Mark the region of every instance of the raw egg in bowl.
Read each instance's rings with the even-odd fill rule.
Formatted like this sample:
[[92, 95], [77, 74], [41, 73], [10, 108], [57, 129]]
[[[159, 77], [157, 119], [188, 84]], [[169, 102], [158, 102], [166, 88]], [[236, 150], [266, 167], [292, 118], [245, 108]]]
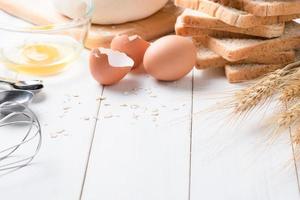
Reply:
[[[78, 58], [81, 52], [89, 29], [93, 11], [93, 4], [92, 0], [87, 0], [83, 2], [86, 4], [85, 11], [75, 19], [70, 19], [53, 11], [47, 13], [56, 13], [57, 15], [50, 16], [44, 18], [36, 17], [32, 17], [33, 15], [26, 14], [13, 9], [5, 11], [12, 15], [16, 15], [15, 18], [3, 12], [0, 19], [0, 63], [6, 67], [17, 72], [35, 75], [52, 75], [60, 72], [66, 69], [74, 61]], [[32, 0], [24, 0], [20, 2], [19, 7], [25, 10], [29, 7], [34, 6], [37, 8], [36, 12], [46, 12], [50, 9], [54, 9], [53, 5], [49, 4], [52, 1], [37, 1], [36, 5], [33, 5]], [[18, 18], [26, 19], [26, 22]]]

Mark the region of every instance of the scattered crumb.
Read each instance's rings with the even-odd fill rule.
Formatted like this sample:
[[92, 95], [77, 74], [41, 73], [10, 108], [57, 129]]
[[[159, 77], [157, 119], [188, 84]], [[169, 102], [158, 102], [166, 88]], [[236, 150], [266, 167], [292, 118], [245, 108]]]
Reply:
[[66, 111], [71, 109], [71, 107], [65, 107], [62, 109]]
[[150, 95], [151, 98], [156, 98], [158, 96], [156, 95]]
[[173, 111], [178, 111], [180, 109], [178, 108], [173, 108]]
[[138, 109], [140, 106], [136, 104], [134, 104], [129, 107], [132, 109]]
[[53, 138], [57, 138], [59, 136], [64, 135], [62, 136], [67, 136], [68, 134], [65, 129], [61, 129], [61, 130], [56, 131], [52, 133], [50, 133], [50, 137]]
[[58, 136], [59, 135], [51, 134], [50, 133], [50, 137], [53, 138], [57, 138]]
[[63, 129], [55, 132], [58, 134], [61, 134], [65, 132], [65, 130]]
[[93, 119], [98, 120], [100, 119], [97, 117], [93, 117]]
[[139, 117], [139, 115], [138, 115], [134, 113], [133, 114], [132, 116], [134, 117], [132, 118], [137, 120]]
[[76, 94], [77, 95], [74, 95], [72, 96], [76, 98], [80, 96]]
[[111, 106], [111, 104], [105, 103], [104, 106]]
[[113, 117], [113, 115], [111, 114], [108, 114], [104, 115], [104, 117], [105, 119], [109, 119]]
[[90, 120], [90, 117], [85, 117], [82, 119], [86, 121]]
[[101, 97], [96, 98], [96, 101], [101, 101], [106, 100], [106, 97], [101, 96]]
[[124, 107], [128, 107], [128, 104], [122, 104], [119, 106]]
[[150, 115], [155, 116], [159, 116], [159, 113], [153, 113]]
[[129, 93], [130, 92], [126, 91], [122, 93], [125, 95], [129, 95]]

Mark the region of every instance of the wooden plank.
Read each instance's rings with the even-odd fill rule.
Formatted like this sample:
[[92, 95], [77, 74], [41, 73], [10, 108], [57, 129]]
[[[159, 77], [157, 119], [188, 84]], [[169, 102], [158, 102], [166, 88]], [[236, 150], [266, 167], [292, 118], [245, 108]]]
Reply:
[[83, 200], [96, 200], [100, 199], [111, 200], [164, 200], [168, 199], [177, 200], [188, 199], [189, 165], [190, 123], [192, 84], [192, 79], [191, 75], [177, 82], [169, 83], [158, 82], [147, 75], [144, 76], [131, 76], [121, 82], [115, 86], [105, 88], [104, 93], [106, 99], [103, 103], [100, 110], [100, 120], [97, 126], [85, 184], [82, 197]]
[[[0, 191], [2, 199], [23, 199], [64, 200], [79, 199], [84, 176], [92, 137], [99, 103], [96, 99], [101, 94], [102, 88], [96, 83], [92, 79], [88, 72], [87, 61], [88, 52], [85, 51], [79, 61], [73, 64], [67, 71], [55, 76], [44, 78], [45, 86], [43, 93], [37, 95], [35, 101], [31, 104], [31, 108], [35, 111], [41, 122], [42, 128], [43, 141], [41, 150], [36, 158], [31, 165], [20, 170], [0, 178]], [[19, 78], [31, 78], [27, 76], [19, 76]], [[9, 136], [6, 141], [11, 141]]]
[[[267, 128], [263, 128], [264, 120], [267, 115], [257, 114], [265, 111], [255, 112], [243, 121], [239, 123], [235, 118], [228, 119], [228, 114], [223, 110], [218, 110], [213, 112], [203, 111], [214, 106], [218, 102], [225, 100], [219, 97], [229, 96], [225, 91], [236, 90], [240, 86], [228, 84], [223, 75], [223, 70], [216, 74], [214, 70], [203, 72], [198, 72], [195, 77], [194, 100], [194, 117], [193, 122], [191, 180], [191, 200], [202, 199], [270, 199], [274, 200], [287, 199], [291, 200], [295, 199], [299, 199], [299, 193], [295, 168], [293, 161], [293, 157], [289, 134], [282, 134], [275, 142], [269, 143], [267, 135], [271, 133], [273, 129]], [[271, 104], [267, 110], [273, 111], [277, 108]]]

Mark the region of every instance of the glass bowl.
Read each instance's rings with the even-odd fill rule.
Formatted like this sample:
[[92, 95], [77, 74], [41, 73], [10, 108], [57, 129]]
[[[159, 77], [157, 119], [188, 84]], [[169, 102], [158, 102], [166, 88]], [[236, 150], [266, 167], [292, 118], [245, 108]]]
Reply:
[[0, 63], [6, 67], [17, 72], [35, 75], [52, 75], [60, 72], [64, 70], [74, 61], [78, 58], [83, 48], [91, 22], [92, 14], [94, 9], [92, 0], [86, 0], [85, 3], [87, 8], [83, 15], [75, 19], [64, 18], [62, 22], [50, 24], [36, 25], [32, 24], [11, 16], [3, 12], [0, 15]]

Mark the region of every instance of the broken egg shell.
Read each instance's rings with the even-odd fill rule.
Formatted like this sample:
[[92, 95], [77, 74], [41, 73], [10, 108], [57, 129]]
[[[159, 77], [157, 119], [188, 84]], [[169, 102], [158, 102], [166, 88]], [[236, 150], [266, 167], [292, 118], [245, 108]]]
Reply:
[[144, 55], [146, 51], [150, 45], [150, 43], [142, 39], [140, 36], [136, 35], [131, 36], [125, 35], [119, 35], [115, 37], [114, 37], [111, 43], [111, 49], [120, 51], [125, 53], [134, 60], [135, 64], [133, 68], [132, 69], [134, 73], [141, 73], [146, 72], [142, 69], [138, 69], [144, 66], [142, 65], [141, 65], [143, 61]]
[[90, 68], [90, 71], [94, 79], [98, 82], [103, 85], [112, 85], [118, 82], [124, 78], [131, 70], [134, 65], [134, 61], [124, 53], [122, 53], [118, 51], [114, 51], [110, 49], [100, 48], [96, 48], [91, 51], [90, 56], [89, 64]]
[[140, 74], [145, 74], [146, 72], [145, 68], [144, 67], [143, 63], [142, 63], [137, 67], [132, 69], [130, 73], [137, 75]]

